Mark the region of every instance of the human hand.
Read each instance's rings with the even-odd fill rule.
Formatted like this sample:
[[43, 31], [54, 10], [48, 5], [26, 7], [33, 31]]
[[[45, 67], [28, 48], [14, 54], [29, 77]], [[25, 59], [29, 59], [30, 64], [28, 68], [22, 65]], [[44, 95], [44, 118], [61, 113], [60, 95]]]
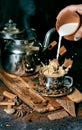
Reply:
[[[67, 6], [61, 10], [57, 16], [57, 20], [59, 20], [62, 14], [67, 11], [76, 12], [81, 16], [82, 14], [82, 4], [77, 4], [79, 5], [71, 5]], [[82, 24], [80, 22], [80, 26], [76, 33], [75, 33], [74, 37], [74, 41], [77, 41], [81, 39], [82, 37]]]

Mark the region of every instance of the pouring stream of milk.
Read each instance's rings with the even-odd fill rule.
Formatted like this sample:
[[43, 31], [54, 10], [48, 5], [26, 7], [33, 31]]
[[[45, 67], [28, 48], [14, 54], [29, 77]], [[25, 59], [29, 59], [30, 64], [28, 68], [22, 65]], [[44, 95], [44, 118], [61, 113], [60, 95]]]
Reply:
[[76, 30], [78, 26], [78, 23], [68, 23], [63, 25], [59, 28], [58, 33], [59, 33], [59, 37], [58, 46], [56, 58], [58, 59], [59, 58], [59, 54], [61, 43], [62, 37], [66, 35], [70, 35], [74, 33]]

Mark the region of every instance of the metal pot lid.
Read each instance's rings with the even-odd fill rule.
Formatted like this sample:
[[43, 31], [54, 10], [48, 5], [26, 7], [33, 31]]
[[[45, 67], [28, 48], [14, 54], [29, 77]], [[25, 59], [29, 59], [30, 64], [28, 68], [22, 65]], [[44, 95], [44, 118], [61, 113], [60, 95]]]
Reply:
[[13, 37], [11, 36], [17, 34], [21, 34], [25, 31], [24, 30], [20, 30], [16, 27], [16, 23], [14, 23], [11, 19], [8, 21], [9, 22], [5, 24], [5, 26], [1, 32], [0, 30], [0, 36], [1, 38], [10, 39]]

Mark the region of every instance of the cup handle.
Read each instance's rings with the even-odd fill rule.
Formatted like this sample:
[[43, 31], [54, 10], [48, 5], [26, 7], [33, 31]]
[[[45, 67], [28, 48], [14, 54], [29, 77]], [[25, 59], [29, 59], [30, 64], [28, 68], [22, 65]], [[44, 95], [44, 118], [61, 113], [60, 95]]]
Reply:
[[73, 78], [70, 76], [64, 76], [64, 86], [66, 86], [71, 87], [73, 84]]

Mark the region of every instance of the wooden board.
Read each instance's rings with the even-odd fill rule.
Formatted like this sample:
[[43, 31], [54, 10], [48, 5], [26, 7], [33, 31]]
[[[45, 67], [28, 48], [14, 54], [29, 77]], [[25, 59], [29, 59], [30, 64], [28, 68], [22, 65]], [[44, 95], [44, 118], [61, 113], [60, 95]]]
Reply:
[[75, 88], [74, 92], [68, 95], [67, 97], [71, 100], [76, 103], [78, 103], [82, 102], [82, 94], [79, 90]]
[[69, 100], [56, 99], [58, 100], [56, 100], [64, 109], [64, 111], [65, 109], [67, 113], [68, 112], [72, 117], [76, 117], [76, 116], [75, 103], [73, 101]]
[[46, 99], [45, 99], [37, 93], [30, 87], [28, 83], [25, 82], [22, 78], [18, 76], [14, 76], [5, 72], [4, 70], [0, 68], [0, 78], [7, 87], [14, 93], [23, 101], [28, 105], [34, 110], [38, 112], [39, 112], [43, 113], [41, 112], [52, 111], [56, 109], [57, 108], [54, 108], [49, 102], [48, 104]]
[[[28, 79], [26, 83], [26, 79], [25, 81], [24, 78], [6, 73], [1, 67], [0, 70], [0, 78], [7, 87], [8, 88], [19, 97], [22, 101], [28, 105], [34, 110], [41, 113], [51, 111], [56, 110], [61, 108], [61, 106], [56, 103], [56, 98], [43, 97], [39, 94], [35, 92], [33, 88], [35, 84], [34, 82], [30, 80], [32, 78], [26, 77], [25, 78]], [[77, 103], [80, 103], [82, 100], [82, 95], [80, 91], [75, 88], [75, 91], [72, 93], [66, 96], [61, 97], [61, 98], [66, 99], [70, 98], [68, 99], [71, 100]], [[47, 102], [48, 100], [48, 104]]]

